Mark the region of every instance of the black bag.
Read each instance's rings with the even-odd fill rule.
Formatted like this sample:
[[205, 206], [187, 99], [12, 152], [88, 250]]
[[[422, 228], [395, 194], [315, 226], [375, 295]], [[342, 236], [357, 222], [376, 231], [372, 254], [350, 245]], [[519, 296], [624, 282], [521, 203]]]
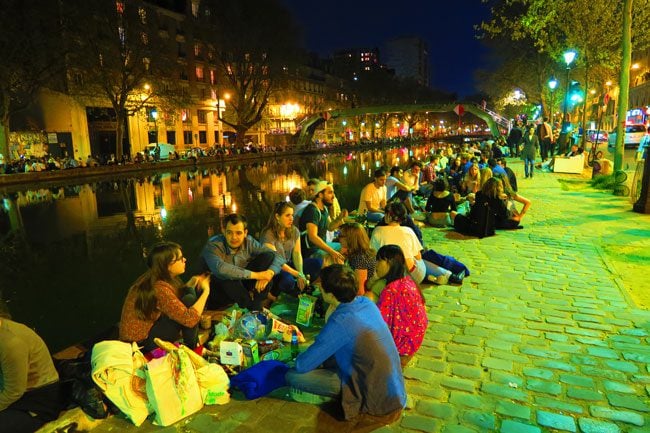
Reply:
[[100, 389], [96, 386], [91, 377], [91, 365], [88, 353], [80, 355], [77, 359], [55, 359], [54, 363], [61, 380], [68, 404], [80, 406], [86, 414], [95, 419], [102, 419], [107, 418], [110, 412], [107, 402]]
[[480, 238], [491, 236], [495, 235], [495, 217], [489, 204], [486, 200], [481, 202], [476, 202], [472, 210], [471, 233]]

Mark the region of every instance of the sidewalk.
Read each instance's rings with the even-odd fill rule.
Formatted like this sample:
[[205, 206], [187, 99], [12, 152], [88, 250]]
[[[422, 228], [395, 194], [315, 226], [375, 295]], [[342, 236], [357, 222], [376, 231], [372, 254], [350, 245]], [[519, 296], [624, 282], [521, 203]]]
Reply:
[[[523, 223], [523, 230], [497, 232], [496, 236], [478, 240], [446, 230], [424, 228], [425, 244], [441, 253], [452, 255], [467, 264], [472, 273], [462, 286], [424, 286], [424, 292], [429, 310], [430, 326], [422, 348], [404, 372], [410, 400], [401, 420], [377, 432], [421, 432], [468, 433], [491, 431], [506, 433], [576, 432], [591, 433], [650, 433], [650, 312], [634, 306], [634, 298], [650, 307], [650, 215], [633, 214], [629, 200], [587, 188], [585, 176], [544, 173], [536, 169], [534, 179], [523, 179], [522, 165], [513, 160], [510, 165], [518, 175], [521, 194], [532, 200], [532, 206]], [[328, 431], [343, 433], [347, 427], [325, 420], [323, 412], [316, 407], [272, 397], [247, 402], [237, 398], [224, 406], [206, 406], [200, 413], [171, 427], [160, 429], [147, 422], [139, 429], [117, 416], [101, 423], [93, 432], [151, 431], [182, 432], [303, 432]]]

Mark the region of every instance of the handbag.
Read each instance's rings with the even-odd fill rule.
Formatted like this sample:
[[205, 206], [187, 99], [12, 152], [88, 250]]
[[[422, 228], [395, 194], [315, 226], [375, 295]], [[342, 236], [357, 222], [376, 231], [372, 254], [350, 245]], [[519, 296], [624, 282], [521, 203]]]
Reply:
[[169, 351], [164, 357], [152, 360], [147, 363], [145, 371], [146, 377], [146, 394], [155, 413], [154, 424], [162, 426], [167, 426], [176, 422], [183, 418], [196, 412], [203, 407], [203, 402], [200, 389], [193, 364], [186, 351], [174, 347], [174, 350]]
[[137, 426], [141, 425], [151, 412], [145, 389], [144, 373], [143, 368], [147, 362], [135, 343], [129, 343], [113, 340], [96, 343], [92, 350], [91, 364], [92, 368], [92, 379], [102, 391], [107, 398]]
[[219, 364], [210, 363], [196, 353], [185, 345], [181, 345], [177, 349], [174, 344], [156, 338], [154, 341], [159, 347], [168, 352], [172, 352], [175, 350], [181, 350], [186, 353], [194, 368], [201, 393], [203, 403], [207, 405], [219, 404], [220, 405], [230, 402], [230, 395], [228, 391], [230, 383], [230, 380], [224, 369]]

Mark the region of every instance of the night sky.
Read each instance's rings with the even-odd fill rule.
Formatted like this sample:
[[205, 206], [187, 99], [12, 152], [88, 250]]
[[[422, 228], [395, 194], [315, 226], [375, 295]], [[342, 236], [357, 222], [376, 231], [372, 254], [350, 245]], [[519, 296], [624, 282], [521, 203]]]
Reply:
[[473, 26], [489, 16], [489, 10], [478, 0], [405, 0], [389, 2], [385, 0], [339, 0], [325, 1], [283, 0], [303, 29], [305, 47], [325, 57], [338, 49], [376, 47], [381, 48], [384, 41], [397, 37], [410, 36], [419, 36], [428, 43], [431, 62], [431, 86], [443, 90], [465, 96], [475, 93], [473, 73], [475, 69], [483, 67], [486, 50], [475, 37]]

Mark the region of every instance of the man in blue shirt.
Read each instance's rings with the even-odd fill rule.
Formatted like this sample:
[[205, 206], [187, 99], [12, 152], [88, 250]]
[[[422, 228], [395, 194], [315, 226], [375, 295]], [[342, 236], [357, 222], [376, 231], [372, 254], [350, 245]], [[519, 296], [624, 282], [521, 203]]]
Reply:
[[[358, 285], [354, 271], [345, 265], [333, 265], [323, 269], [321, 275], [323, 298], [334, 310], [312, 345], [297, 357], [294, 368], [285, 375], [293, 397], [298, 400], [304, 392], [340, 400], [345, 419], [350, 420], [361, 414], [379, 417], [389, 416], [392, 420], [397, 419], [406, 402], [406, 396], [399, 355], [391, 334], [376, 305], [366, 297], [356, 295]], [[326, 368], [317, 368], [325, 362]]]
[[204, 261], [212, 275], [210, 296], [207, 303], [208, 309], [218, 309], [236, 302], [240, 307], [252, 310], [260, 310], [270, 288], [269, 283], [280, 270], [285, 261], [282, 257], [269, 248], [264, 246], [248, 234], [246, 217], [236, 214], [230, 214], [224, 219], [225, 227], [224, 234], [219, 234], [211, 237], [206, 244], [201, 254]]

